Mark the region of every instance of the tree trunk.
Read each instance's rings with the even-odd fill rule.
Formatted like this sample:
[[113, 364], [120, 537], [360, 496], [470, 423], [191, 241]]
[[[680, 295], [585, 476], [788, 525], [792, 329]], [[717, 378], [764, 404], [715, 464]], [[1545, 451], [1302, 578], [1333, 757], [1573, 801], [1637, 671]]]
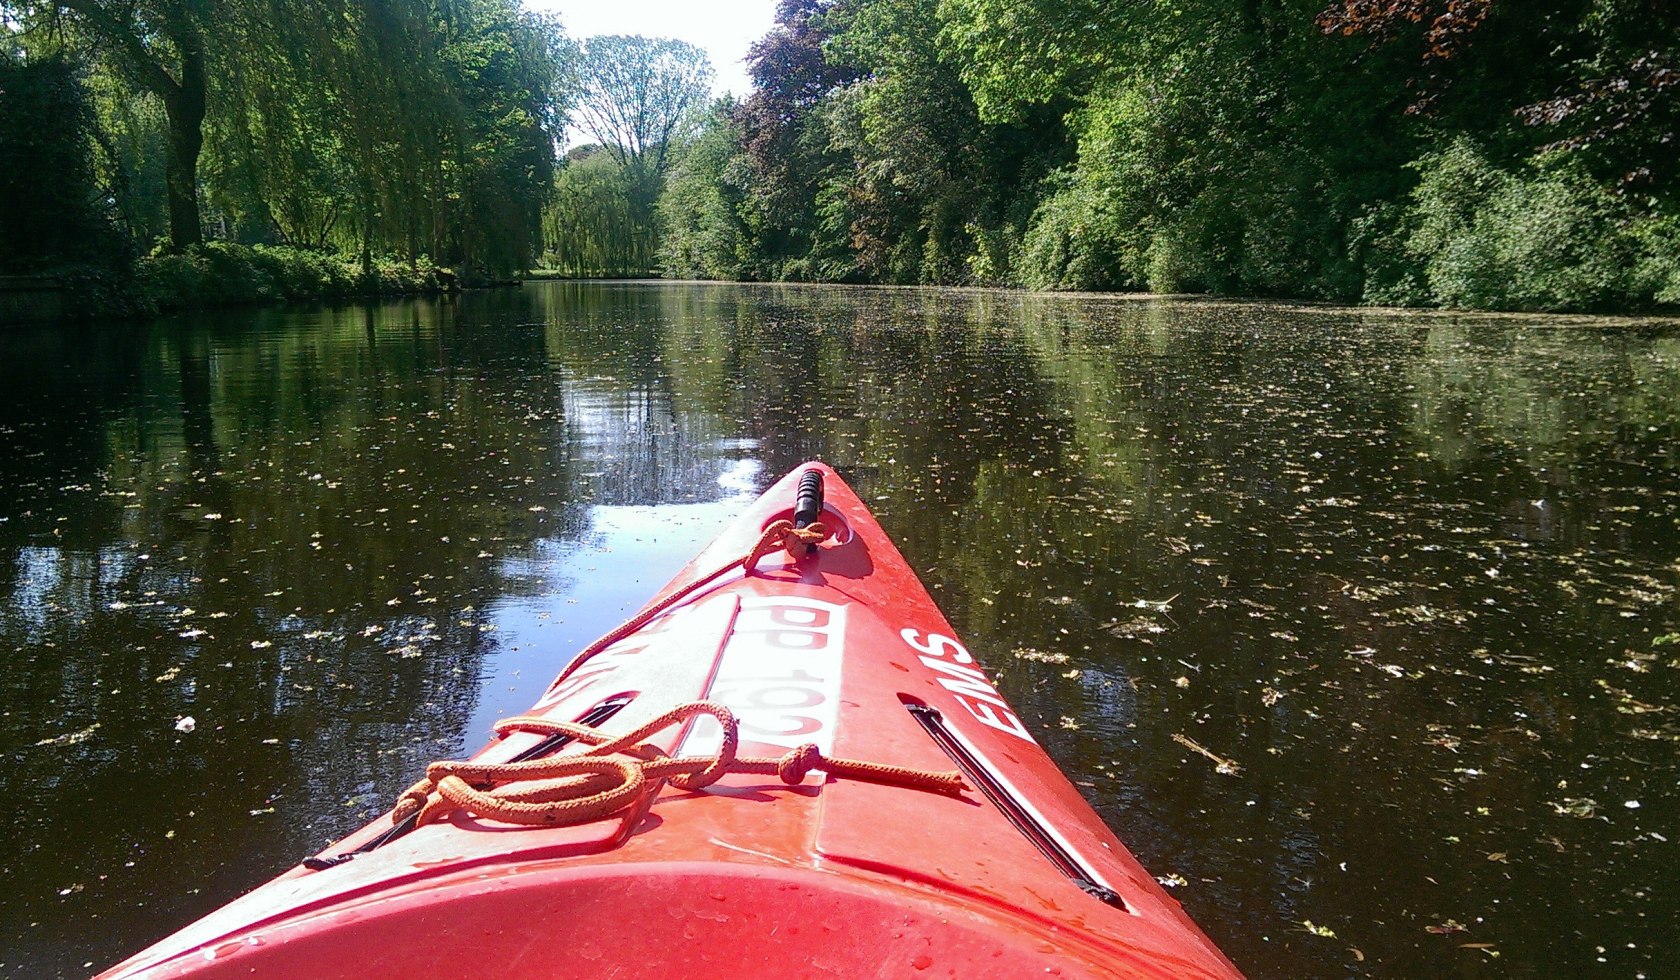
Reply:
[[[203, 125], [208, 106], [206, 52], [201, 23], [194, 17], [194, 6], [180, 1], [146, 5], [150, 14], [143, 25], [135, 4], [104, 3], [99, 0], [58, 0], [58, 6], [78, 14], [95, 36], [114, 47], [140, 87], [161, 97], [168, 122], [166, 185], [172, 245], [177, 251], [203, 242], [203, 229], [198, 215], [197, 166], [203, 143]], [[153, 43], [161, 34], [179, 54], [180, 77], [172, 76]]]
[[204, 51], [201, 40], [195, 36], [176, 39], [182, 53], [182, 69], [179, 83], [162, 94], [169, 126], [168, 158], [166, 172], [171, 242], [176, 251], [202, 243], [203, 235], [198, 206], [197, 185], [197, 166], [203, 143], [203, 124], [207, 108], [207, 94]]

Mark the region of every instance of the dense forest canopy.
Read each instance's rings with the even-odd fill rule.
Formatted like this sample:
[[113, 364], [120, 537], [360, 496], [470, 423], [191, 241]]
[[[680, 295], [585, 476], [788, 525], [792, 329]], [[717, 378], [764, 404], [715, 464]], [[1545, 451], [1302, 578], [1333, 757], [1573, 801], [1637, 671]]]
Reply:
[[714, 114], [666, 191], [665, 271], [678, 275], [895, 282], [1004, 284], [1057, 289], [1155, 289], [1467, 307], [1614, 310], [1680, 302], [1680, 12], [1663, 0], [1584, 0], [1520, 5], [1504, 0], [1194, 0], [1171, 4], [1120, 4], [1094, 0], [782, 0], [775, 29], [752, 50], [755, 92], [737, 108]]
[[[712, 76], [703, 51], [681, 42], [620, 35], [573, 42], [556, 22], [500, 0], [0, 0], [0, 153], [12, 187], [52, 186], [0, 229], [0, 264], [12, 272], [112, 253], [112, 238], [189, 250], [209, 237], [340, 253], [368, 270], [378, 256], [500, 278], [542, 265], [573, 274], [1188, 291], [1475, 308], [1625, 310], [1680, 303], [1680, 15], [1667, 0], [1186, 0], [1173, 4], [1120, 4], [1097, 0], [780, 0], [774, 28], [750, 49], [751, 94], [706, 105]], [[52, 142], [29, 121], [45, 114], [67, 121]], [[570, 124], [591, 141], [567, 151], [560, 141]]]
[[[84, 92], [91, 112], [70, 142], [91, 141], [99, 194], [94, 203], [141, 247], [160, 239], [179, 251], [213, 237], [347, 251], [360, 256], [364, 270], [378, 252], [504, 274], [531, 266], [541, 251], [541, 213], [556, 165], [554, 145], [566, 116], [574, 58], [557, 21], [524, 12], [514, 0], [11, 0], [0, 4], [0, 56], [8, 77], [50, 62]], [[4, 139], [24, 143], [8, 101]]]

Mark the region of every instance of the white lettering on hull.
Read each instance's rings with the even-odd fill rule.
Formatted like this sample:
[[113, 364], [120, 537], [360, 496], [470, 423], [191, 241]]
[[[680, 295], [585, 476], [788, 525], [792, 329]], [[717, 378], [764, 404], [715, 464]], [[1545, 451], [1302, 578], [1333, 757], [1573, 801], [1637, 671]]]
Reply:
[[981, 724], [1037, 744], [1022, 722], [974, 663], [974, 659], [958, 640], [938, 633], [925, 634], [913, 628], [905, 628], [899, 634], [905, 643], [920, 653], [919, 662], [941, 675], [935, 679]]
[[[740, 609], [706, 697], [727, 706], [739, 718], [741, 739], [790, 749], [810, 742], [825, 754], [830, 753], [836, 724], [843, 654], [845, 606], [808, 598], [742, 596]], [[679, 754], [709, 754], [718, 750], [722, 731], [713, 719], [700, 718], [682, 744]]]

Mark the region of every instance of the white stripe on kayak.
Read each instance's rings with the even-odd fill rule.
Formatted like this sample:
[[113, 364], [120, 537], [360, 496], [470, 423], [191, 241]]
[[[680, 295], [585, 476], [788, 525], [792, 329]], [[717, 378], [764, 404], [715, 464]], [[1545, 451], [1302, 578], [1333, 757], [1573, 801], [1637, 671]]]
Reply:
[[[839, 702], [846, 614], [845, 606], [814, 599], [791, 596], [741, 596], [741, 606], [706, 697], [726, 706], [739, 717], [741, 741], [790, 749], [811, 742], [825, 755], [831, 752]], [[714, 754], [721, 745], [721, 728], [710, 718], [699, 719], [680, 747], [680, 755]]]

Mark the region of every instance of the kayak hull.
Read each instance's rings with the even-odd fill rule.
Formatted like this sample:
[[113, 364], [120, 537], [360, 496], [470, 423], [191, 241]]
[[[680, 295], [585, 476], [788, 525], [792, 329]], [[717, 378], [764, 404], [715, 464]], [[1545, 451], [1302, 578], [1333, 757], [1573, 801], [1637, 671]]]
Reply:
[[747, 976], [907, 977], [912, 975], [1021, 977], [1044, 972], [1049, 949], [1063, 977], [1195, 976], [1146, 957], [1117, 974], [1113, 950], [1086, 944], [1049, 923], [1021, 923], [1000, 932], [992, 910], [888, 883], [797, 869], [742, 865], [657, 864], [589, 869], [564, 868], [451, 882], [420, 895], [383, 894], [203, 948], [195, 961], [155, 973], [209, 978], [258, 976], [344, 978], [437, 972], [440, 965], [516, 971], [513, 975], [618, 976], [691, 976], [713, 968]]
[[[735, 774], [695, 791], [664, 782], [620, 812], [574, 826], [521, 827], [457, 810], [435, 823], [392, 837], [390, 820], [378, 821], [276, 879], [108, 972], [111, 977], [353, 976], [360, 980], [449, 967], [623, 977], [687, 975], [714, 966], [749, 976], [1021, 976], [1053, 970], [1063, 976], [1230, 977], [1239, 974], [1099, 819], [1034, 740], [1029, 727], [1002, 698], [868, 510], [829, 467], [807, 463], [769, 490], [649, 603], [678, 600], [624, 637], [571, 663], [527, 715], [561, 721], [588, 719], [606, 736], [628, 733], [676, 705], [702, 700], [724, 705], [738, 718], [742, 756], [776, 757], [810, 744], [822, 755], [934, 772], [961, 771], [968, 788], [956, 795], [810, 772], [790, 784], [774, 776]], [[823, 475], [828, 494], [819, 518], [828, 536], [808, 554], [798, 544], [741, 569], [739, 562], [777, 521], [791, 518], [799, 476], [812, 470]], [[704, 718], [654, 734], [645, 743], [675, 757], [716, 753], [723, 729]], [[502, 763], [534, 751], [542, 735], [512, 729], [481, 750], [475, 760]]]

